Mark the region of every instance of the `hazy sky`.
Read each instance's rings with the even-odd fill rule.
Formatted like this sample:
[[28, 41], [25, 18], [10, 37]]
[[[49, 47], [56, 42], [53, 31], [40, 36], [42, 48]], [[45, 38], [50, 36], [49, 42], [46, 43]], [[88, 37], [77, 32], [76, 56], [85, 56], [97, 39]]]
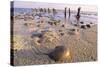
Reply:
[[77, 10], [78, 7], [81, 7], [81, 11], [91, 11], [92, 12], [97, 11], [97, 7], [93, 5], [84, 5], [74, 4], [60, 3], [49, 3], [37, 2], [23, 1], [14, 1], [14, 7], [21, 8], [50, 8], [63, 9], [66, 7], [71, 8], [71, 10]]

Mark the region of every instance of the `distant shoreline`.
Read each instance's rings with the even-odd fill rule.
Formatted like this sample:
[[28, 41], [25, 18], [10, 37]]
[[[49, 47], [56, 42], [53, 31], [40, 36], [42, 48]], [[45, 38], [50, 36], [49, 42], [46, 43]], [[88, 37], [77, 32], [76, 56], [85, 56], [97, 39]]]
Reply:
[[[83, 9], [80, 11], [85, 11], [96, 12], [97, 10], [97, 6], [93, 5], [89, 5], [79, 4], [73, 4], [59, 3], [50, 3], [42, 2], [38, 2], [24, 1], [12, 1], [11, 3], [11, 7], [20, 8], [49, 8], [62, 9], [62, 10], [66, 7], [71, 8], [71, 10], [77, 10], [78, 7], [81, 7]], [[13, 5], [14, 5], [14, 6], [13, 7]]]

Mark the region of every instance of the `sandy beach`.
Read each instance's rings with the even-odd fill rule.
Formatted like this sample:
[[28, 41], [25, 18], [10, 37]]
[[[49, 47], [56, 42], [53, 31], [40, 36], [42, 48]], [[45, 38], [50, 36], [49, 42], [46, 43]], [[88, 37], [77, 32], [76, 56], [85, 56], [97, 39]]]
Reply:
[[[33, 10], [33, 14], [31, 11], [28, 15], [28, 13], [18, 13], [14, 14], [13, 19], [14, 19], [13, 24], [13, 44], [11, 44], [14, 46], [10, 48], [14, 50], [14, 64], [15, 66], [24, 65], [34, 65], [47, 64], [64, 63], [70, 63], [94, 61], [98, 60], [97, 59], [97, 19], [95, 16], [95, 14], [91, 19], [92, 14], [88, 15], [87, 16], [87, 12], [86, 15], [85, 15], [81, 13], [82, 18], [81, 16], [79, 23], [79, 26], [75, 25], [77, 22], [76, 18], [75, 20], [75, 15], [77, 14], [72, 13], [70, 18], [68, 18], [68, 13], [66, 14], [67, 16], [65, 20], [64, 17], [63, 10], [61, 14], [59, 9], [58, 12], [58, 13], [54, 15], [53, 12], [48, 13], [42, 12], [44, 11], [40, 12], [39, 11], [35, 12]], [[56, 46], [63, 46], [67, 48], [68, 52], [68, 58], [63, 62], [57, 62], [49, 57], [47, 54], [51, 52], [55, 49]]]

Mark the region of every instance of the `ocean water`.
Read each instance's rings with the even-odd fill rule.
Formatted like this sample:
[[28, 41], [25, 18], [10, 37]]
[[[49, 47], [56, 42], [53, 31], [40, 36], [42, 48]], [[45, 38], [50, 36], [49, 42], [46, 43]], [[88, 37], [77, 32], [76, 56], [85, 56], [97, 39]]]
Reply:
[[[80, 20], [81, 21], [85, 23], [90, 23], [91, 22], [95, 24], [97, 24], [97, 18], [98, 20], [97, 13], [98, 12], [89, 12], [81, 11], [81, 15]], [[34, 13], [35, 14], [37, 12], [32, 10], [34, 9], [30, 8], [14, 8], [14, 15], [25, 14], [26, 13], [33, 14]], [[63, 20], [64, 18], [64, 10], [56, 10], [57, 12], [56, 16], [52, 18], [55, 18], [57, 20]], [[70, 19], [72, 23], [76, 22], [76, 20], [75, 16], [77, 13], [77, 11], [71, 11], [71, 15]], [[48, 16], [48, 13], [43, 14], [46, 16]], [[51, 13], [53, 12], [49, 13], [49, 16], [53, 14]], [[68, 10], [67, 12], [67, 18], [68, 16]], [[52, 10], [51, 9], [51, 11], [52, 11]], [[48, 19], [48, 18], [47, 17], [47, 19]]]
[[24, 13], [22, 12], [27, 13], [33, 12], [32, 11], [32, 9], [30, 8], [14, 8], [14, 12], [15, 14], [18, 13]]

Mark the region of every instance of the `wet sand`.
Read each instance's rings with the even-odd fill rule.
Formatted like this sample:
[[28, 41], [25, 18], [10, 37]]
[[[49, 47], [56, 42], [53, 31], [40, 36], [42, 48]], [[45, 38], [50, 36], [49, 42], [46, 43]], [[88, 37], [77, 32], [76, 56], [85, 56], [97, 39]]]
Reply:
[[[72, 25], [67, 21], [67, 23], [63, 25], [66, 25], [66, 27], [61, 27], [62, 23], [60, 21], [60, 24], [56, 26], [52, 25], [50, 25], [46, 22], [45, 23], [44, 22], [45, 26], [38, 27], [36, 26], [40, 23], [36, 23], [32, 20], [33, 21], [25, 21], [22, 19], [18, 19], [16, 20], [15, 18], [14, 25], [14, 44], [12, 45], [16, 46], [14, 48], [14, 65], [28, 65], [35, 64], [33, 65], [46, 64], [53, 64], [58, 63], [60, 62], [55, 62], [55, 61], [48, 57], [49, 56], [43, 53], [48, 53], [53, 50], [56, 46], [63, 45], [67, 47], [71, 52], [71, 55], [72, 57], [70, 61], [68, 60], [67, 59], [64, 63], [81, 62], [92, 61], [96, 61], [97, 59], [97, 26], [96, 24], [91, 27], [92, 28], [83, 29], [79, 28], [79, 34], [75, 35], [77, 34], [71, 34], [70, 31], [71, 29], [75, 29], [76, 27]], [[51, 36], [51, 34], [49, 35], [50, 34], [45, 34], [45, 36], [41, 38], [37, 38], [37, 39], [41, 39], [42, 41], [41, 43], [37, 44], [35, 41], [35, 35], [33, 38], [32, 35], [34, 32], [40, 32], [44, 30], [45, 28], [49, 29], [50, 27], [50, 31], [53, 31], [52, 37], [48, 38], [48, 36]], [[30, 26], [29, 24], [29, 28], [27, 25], [24, 24], [28, 22], [32, 22], [33, 24], [33, 26]], [[49, 26], [48, 26], [49, 28], [46, 27], [47, 23]], [[50, 38], [54, 38], [50, 40], [49, 40]]]

